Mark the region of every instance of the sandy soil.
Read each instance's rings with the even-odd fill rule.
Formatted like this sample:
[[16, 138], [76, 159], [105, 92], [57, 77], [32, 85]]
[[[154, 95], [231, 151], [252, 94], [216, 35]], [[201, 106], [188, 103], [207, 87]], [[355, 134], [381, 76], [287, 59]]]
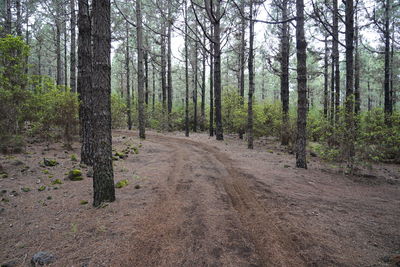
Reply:
[[[39, 251], [49, 251], [57, 257], [53, 266], [386, 266], [395, 265], [400, 258], [400, 165], [380, 165], [362, 172], [362, 176], [346, 176], [339, 173], [338, 167], [310, 157], [309, 170], [294, 169], [294, 156], [286, 153], [274, 140], [259, 140], [254, 151], [247, 150], [245, 144], [234, 137], [226, 137], [226, 141], [218, 142], [204, 134], [194, 134], [189, 138], [181, 137], [181, 133], [161, 134], [149, 132], [145, 141], [139, 141], [136, 132], [115, 131], [113, 144], [116, 151], [121, 151], [129, 145], [139, 147], [139, 154], [129, 154], [128, 158], [114, 162], [115, 181], [129, 179], [129, 185], [116, 191], [117, 201], [98, 209], [91, 206], [92, 182], [86, 175], [88, 169], [79, 167], [79, 162], [70, 160], [72, 154], [79, 155], [79, 144], [74, 144], [74, 151], [64, 151], [59, 143], [48, 148], [42, 144], [31, 144], [24, 154], [1, 156], [0, 163], [8, 174], [7, 178], [0, 179], [0, 263], [14, 262], [15, 266], [29, 266], [32, 255]], [[74, 167], [83, 170], [85, 179], [81, 181], [69, 181], [65, 174]], [[43, 158], [56, 159], [60, 164], [54, 167], [40, 167]], [[50, 185], [55, 178], [62, 179], [62, 185]], [[45, 191], [36, 190], [43, 185], [47, 186]], [[32, 191], [22, 192], [23, 187], [29, 187]], [[81, 204], [82, 199], [90, 202], [85, 205]]]

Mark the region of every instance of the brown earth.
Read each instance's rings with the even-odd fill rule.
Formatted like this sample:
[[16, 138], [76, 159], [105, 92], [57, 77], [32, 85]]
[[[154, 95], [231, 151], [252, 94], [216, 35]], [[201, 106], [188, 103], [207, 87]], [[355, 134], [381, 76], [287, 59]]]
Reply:
[[[29, 266], [32, 255], [39, 251], [49, 251], [57, 257], [52, 266], [385, 266], [394, 265], [400, 254], [400, 181], [398, 165], [378, 165], [362, 171], [360, 176], [347, 176], [338, 172], [339, 168], [311, 157], [308, 170], [294, 168], [294, 156], [286, 153], [274, 140], [258, 140], [255, 150], [247, 150], [244, 142], [229, 136], [224, 142], [218, 142], [204, 134], [194, 134], [189, 138], [179, 137], [180, 133], [165, 135], [149, 132], [145, 141], [138, 140], [136, 132], [115, 131], [113, 144], [116, 151], [121, 151], [129, 145], [139, 147], [139, 154], [129, 154], [128, 158], [114, 162], [115, 181], [128, 179], [129, 185], [117, 190], [117, 201], [98, 209], [91, 206], [92, 190], [91, 178], [86, 177], [87, 168], [82, 168], [85, 178], [82, 182], [65, 179], [67, 171], [79, 167], [79, 163], [70, 159], [72, 154], [79, 155], [79, 144], [74, 144], [74, 151], [63, 151], [61, 144], [53, 144], [48, 148], [42, 144], [33, 144], [27, 147], [27, 153], [1, 157], [0, 164], [8, 174], [7, 178], [0, 179], [1, 198], [0, 207], [0, 263], [14, 262], [18, 266]], [[55, 158], [60, 164], [54, 167], [40, 167], [43, 158]], [[51, 181], [59, 177], [63, 184], [51, 186]], [[47, 186], [43, 192], [37, 190], [42, 184]], [[32, 191], [22, 192], [22, 187], [29, 187]], [[82, 200], [90, 201], [87, 205], [80, 204]]]

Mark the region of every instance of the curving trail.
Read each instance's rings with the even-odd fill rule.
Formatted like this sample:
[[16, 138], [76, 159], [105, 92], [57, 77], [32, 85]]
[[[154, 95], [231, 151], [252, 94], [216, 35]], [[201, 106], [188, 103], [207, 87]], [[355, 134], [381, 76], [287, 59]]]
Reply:
[[255, 182], [251, 175], [243, 173], [227, 155], [212, 146], [182, 138], [177, 138], [151, 134], [147, 140], [167, 147], [172, 151], [168, 160], [171, 167], [166, 179], [161, 180], [156, 188], [158, 199], [152, 206], [147, 208], [146, 214], [140, 220], [141, 229], [137, 229], [137, 233], [131, 240], [129, 249], [130, 255], [122, 265], [141, 266], [306, 266], [305, 261], [296, 252], [295, 242], [278, 227], [273, 215], [266, 206], [257, 200], [251, 188]]

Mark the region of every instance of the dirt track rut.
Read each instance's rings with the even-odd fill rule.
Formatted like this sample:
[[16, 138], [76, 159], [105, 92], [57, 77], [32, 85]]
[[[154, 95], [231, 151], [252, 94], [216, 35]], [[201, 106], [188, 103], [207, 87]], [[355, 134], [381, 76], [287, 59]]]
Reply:
[[172, 150], [168, 160], [172, 164], [167, 178], [162, 180], [156, 189], [159, 198], [148, 210], [141, 222], [142, 227], [132, 239], [131, 255], [128, 262], [137, 266], [305, 266], [303, 259], [293, 253], [296, 249], [293, 241], [280, 230], [277, 226], [273, 216], [263, 204], [259, 203], [251, 189], [251, 184], [256, 181], [251, 175], [242, 173], [228, 155], [209, 145], [185, 139], [155, 135], [149, 135], [148, 141], [162, 144]]

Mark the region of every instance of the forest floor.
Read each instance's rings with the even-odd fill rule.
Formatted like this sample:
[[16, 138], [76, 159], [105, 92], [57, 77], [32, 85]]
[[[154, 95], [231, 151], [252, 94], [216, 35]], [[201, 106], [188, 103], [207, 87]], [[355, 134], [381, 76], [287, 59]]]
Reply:
[[[116, 201], [100, 208], [92, 208], [92, 180], [86, 176], [88, 169], [80, 167], [78, 161], [71, 160], [71, 154], [79, 155], [79, 144], [74, 142], [73, 151], [63, 150], [61, 142], [47, 146], [42, 143], [29, 144], [25, 153], [1, 156], [0, 163], [9, 176], [0, 179], [0, 263], [18, 266], [29, 266], [32, 255], [39, 251], [49, 251], [57, 258], [52, 266], [391, 266], [400, 260], [400, 166], [381, 164], [360, 171], [364, 175], [352, 176], [341, 174], [338, 167], [311, 156], [308, 170], [294, 168], [296, 157], [285, 152], [276, 140], [264, 139], [256, 141], [255, 150], [248, 150], [244, 142], [233, 136], [226, 136], [222, 143], [204, 134], [192, 134], [190, 138], [181, 137], [181, 133], [161, 134], [148, 131], [146, 140], [138, 140], [136, 132], [121, 131], [113, 133], [113, 146], [117, 152], [133, 146], [139, 148], [139, 154], [131, 153], [127, 158], [114, 161], [115, 182], [127, 178], [129, 185], [116, 190]], [[69, 181], [65, 173], [75, 168], [81, 168], [85, 178], [81, 181]], [[43, 158], [57, 159], [59, 165], [52, 167], [42, 167]], [[61, 179], [62, 184], [50, 185], [57, 178]], [[42, 184], [46, 186], [45, 190], [37, 191]]]

